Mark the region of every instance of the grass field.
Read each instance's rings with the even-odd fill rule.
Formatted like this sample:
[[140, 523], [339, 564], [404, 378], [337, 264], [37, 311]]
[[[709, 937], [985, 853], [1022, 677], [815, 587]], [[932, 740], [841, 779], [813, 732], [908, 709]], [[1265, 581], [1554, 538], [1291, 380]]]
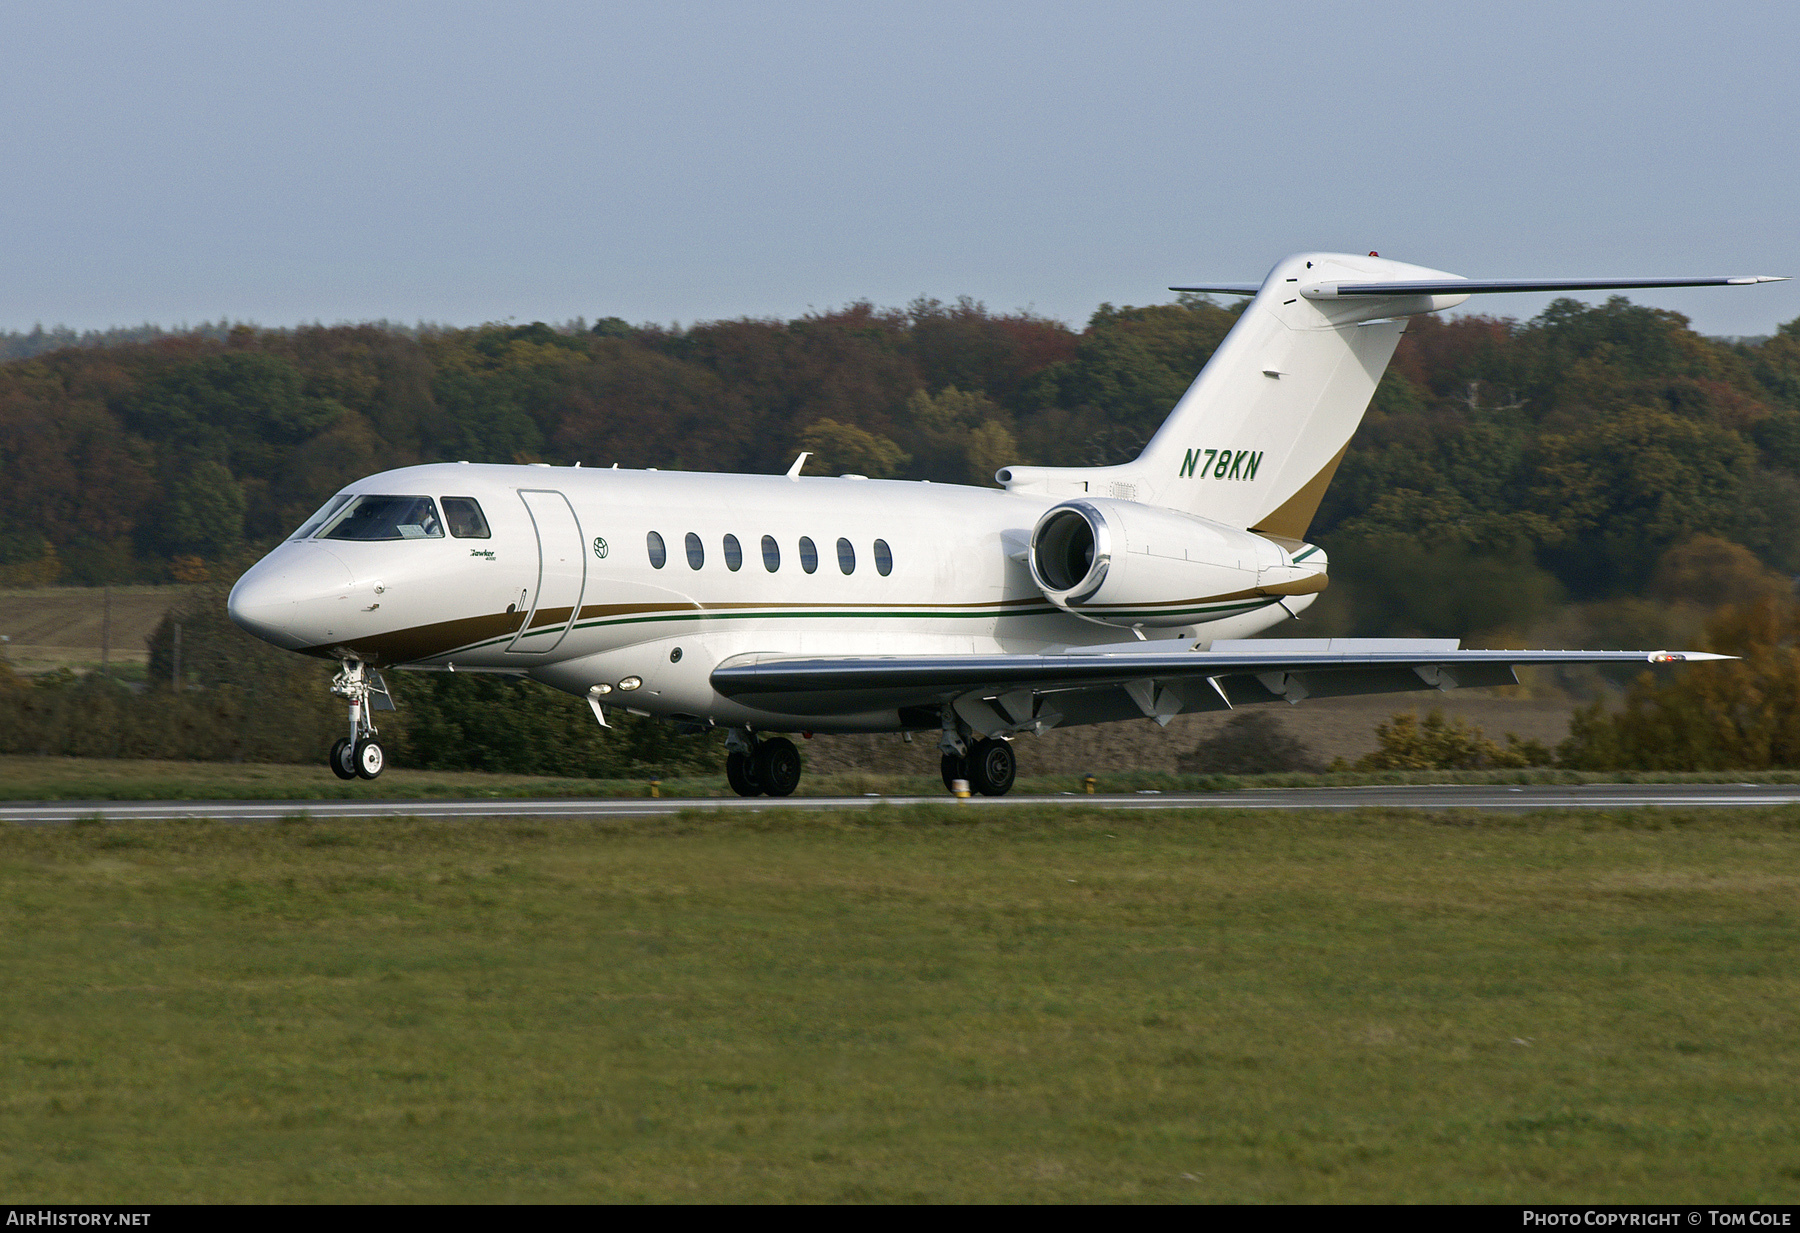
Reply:
[[0, 829], [0, 1187], [12, 1202], [706, 1200], [1792, 1201], [1800, 1188], [1800, 810], [1519, 816], [1016, 810], [1002, 815], [931, 806], [828, 814], [693, 815], [633, 824], [185, 823]]
[[111, 588], [109, 623], [102, 589], [85, 587], [0, 588], [0, 633], [9, 638], [3, 653], [17, 671], [29, 674], [64, 667], [90, 671], [102, 662], [102, 642], [109, 642], [107, 657], [119, 676], [141, 680], [148, 658], [146, 641], [166, 614], [192, 594], [190, 588], [175, 586], [124, 586]]
[[[389, 769], [376, 781], [341, 781], [321, 765], [197, 762], [0, 755], [0, 800], [276, 800], [644, 797], [652, 793], [650, 780], [588, 780], [538, 776]], [[1403, 771], [1243, 776], [1179, 774], [1145, 770], [1111, 772], [1095, 777], [1098, 792], [1233, 791], [1247, 788], [1403, 784], [1647, 783], [1651, 782], [1800, 783], [1800, 771], [1660, 772], [1580, 772], [1546, 769], [1490, 771]], [[939, 776], [842, 772], [805, 775], [798, 796], [946, 795]], [[706, 798], [734, 795], [721, 774], [658, 781], [655, 791], [663, 797]], [[1015, 793], [1084, 793], [1082, 774], [1020, 776]]]

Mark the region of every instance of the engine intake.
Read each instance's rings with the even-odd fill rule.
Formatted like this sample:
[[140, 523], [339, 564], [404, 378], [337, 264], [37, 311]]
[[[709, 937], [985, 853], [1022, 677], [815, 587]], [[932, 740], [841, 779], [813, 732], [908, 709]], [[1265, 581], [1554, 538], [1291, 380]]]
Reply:
[[1110, 561], [1110, 538], [1104, 515], [1087, 502], [1071, 502], [1052, 510], [1041, 519], [1033, 533], [1030, 560], [1035, 582], [1060, 606], [1085, 598], [1103, 583]]
[[1291, 596], [1304, 597], [1325, 589], [1324, 554], [1315, 549], [1304, 553], [1308, 564], [1296, 565], [1288, 551], [1263, 536], [1179, 512], [1126, 501], [1099, 498], [1064, 501], [1043, 513], [1033, 530], [1028, 559], [1034, 581], [1052, 603], [1073, 615], [1112, 626], [1185, 627], [1238, 615]]

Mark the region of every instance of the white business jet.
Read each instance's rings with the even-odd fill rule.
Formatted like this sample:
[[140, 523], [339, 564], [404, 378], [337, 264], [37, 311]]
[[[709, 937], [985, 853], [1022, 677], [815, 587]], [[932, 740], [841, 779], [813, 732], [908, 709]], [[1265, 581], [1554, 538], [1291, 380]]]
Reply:
[[935, 734], [945, 777], [992, 796], [1009, 790], [1017, 767], [1010, 739], [1054, 727], [1176, 715], [1276, 700], [1513, 683], [1515, 665], [1721, 659], [1696, 652], [1460, 650], [1457, 640], [1250, 639], [1300, 614], [1327, 585], [1327, 555], [1305, 532], [1411, 316], [1455, 307], [1472, 294], [1750, 284], [1770, 277], [1618, 280], [1475, 281], [1378, 257], [1315, 253], [1286, 258], [1261, 283], [1172, 288], [1252, 297], [1242, 316], [1135, 462], [1102, 468], [1003, 467], [995, 489], [803, 474], [804, 454], [786, 475], [733, 475], [546, 466], [438, 464], [392, 470], [352, 483], [238, 581], [228, 603], [234, 622], [280, 647], [340, 662], [332, 691], [348, 699], [349, 731], [328, 757], [338, 776], [374, 778], [384, 764], [371, 711], [393, 707], [380, 668], [520, 674], [586, 699], [601, 726], [616, 710], [727, 732], [727, 778], [739, 794], [788, 796], [800, 782], [801, 757], [783, 732]]

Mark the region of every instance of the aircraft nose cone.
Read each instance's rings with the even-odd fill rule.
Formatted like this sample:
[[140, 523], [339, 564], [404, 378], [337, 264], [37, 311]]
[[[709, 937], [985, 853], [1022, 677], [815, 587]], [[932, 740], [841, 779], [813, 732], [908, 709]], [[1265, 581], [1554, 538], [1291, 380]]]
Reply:
[[299, 603], [327, 590], [336, 591], [353, 584], [353, 574], [336, 556], [312, 544], [282, 545], [240, 578], [228, 598], [228, 613], [233, 622], [255, 636], [285, 649], [301, 649], [310, 643], [294, 629]]
[[296, 648], [298, 641], [287, 631], [297, 607], [294, 599], [285, 595], [279, 579], [266, 577], [254, 578], [247, 573], [233, 588], [228, 599], [228, 614], [233, 622], [254, 636], [288, 649]]

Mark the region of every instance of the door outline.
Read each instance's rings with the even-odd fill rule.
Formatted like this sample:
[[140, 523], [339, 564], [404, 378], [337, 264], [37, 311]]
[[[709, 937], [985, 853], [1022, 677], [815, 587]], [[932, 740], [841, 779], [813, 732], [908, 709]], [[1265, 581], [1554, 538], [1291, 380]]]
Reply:
[[[587, 574], [585, 540], [578, 514], [565, 494], [558, 490], [542, 489], [519, 489], [518, 493], [530, 519], [538, 549], [538, 571], [530, 606], [518, 630], [505, 649], [509, 654], [542, 654], [555, 651], [579, 618]], [[547, 629], [532, 632], [532, 622], [543, 597], [547, 553], [544, 531], [529, 499], [533, 496], [559, 499], [569, 513], [573, 524], [576, 558], [580, 563], [580, 574], [569, 617], [552, 642], [545, 646], [520, 647], [519, 643], [527, 637], [542, 638], [552, 631]]]

